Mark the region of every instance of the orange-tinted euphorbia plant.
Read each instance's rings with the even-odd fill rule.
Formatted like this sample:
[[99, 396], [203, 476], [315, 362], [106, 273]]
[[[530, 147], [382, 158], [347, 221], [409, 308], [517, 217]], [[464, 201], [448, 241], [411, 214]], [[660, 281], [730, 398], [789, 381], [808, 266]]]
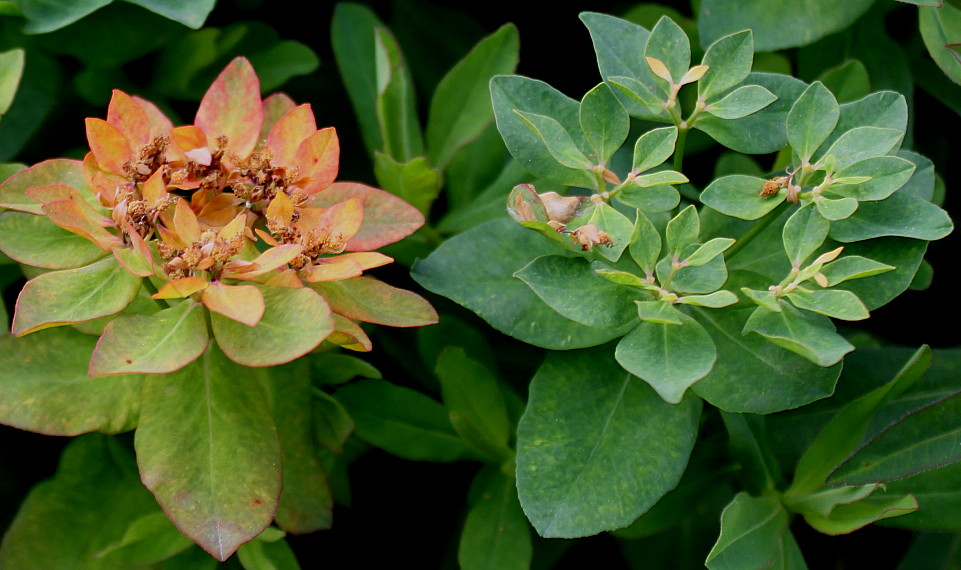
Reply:
[[330, 525], [331, 498], [315, 439], [311, 383], [298, 364], [279, 368], [322, 346], [368, 351], [372, 345], [359, 322], [405, 327], [432, 324], [438, 317], [426, 300], [362, 273], [394, 260], [373, 250], [406, 237], [424, 224], [421, 212], [390, 193], [358, 183], [336, 182], [340, 149], [334, 128], [317, 129], [310, 105], [297, 106], [283, 94], [261, 100], [259, 80], [247, 59], [234, 59], [203, 97], [193, 125], [175, 127], [153, 103], [115, 90], [105, 119], [88, 118], [85, 127], [90, 150], [83, 161], [54, 159], [20, 171], [0, 188], [0, 250], [21, 264], [30, 279], [19, 293], [10, 336], [0, 337], [0, 353], [19, 357], [7, 360], [0, 409], [1, 423], [46, 434], [115, 433], [134, 429], [139, 474], [173, 524], [221, 561], [273, 522], [287, 532], [310, 532]]

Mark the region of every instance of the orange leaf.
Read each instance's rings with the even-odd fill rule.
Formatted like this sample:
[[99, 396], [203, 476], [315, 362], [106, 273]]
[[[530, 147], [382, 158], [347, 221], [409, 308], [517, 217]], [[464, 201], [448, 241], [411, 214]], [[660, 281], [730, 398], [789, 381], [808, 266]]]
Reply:
[[269, 220], [275, 223], [279, 223], [285, 226], [289, 226], [292, 221], [294, 210], [294, 205], [284, 191], [277, 191], [266, 210], [266, 215]]
[[240, 213], [233, 220], [219, 230], [217, 239], [228, 240], [238, 235], [243, 235], [246, 222], [246, 213]]
[[257, 267], [250, 271], [240, 272], [233, 270], [227, 270], [226, 264], [223, 277], [228, 278], [247, 279], [268, 273], [285, 265], [300, 255], [303, 248], [300, 244], [286, 244], [273, 247], [269, 249], [252, 261]]
[[82, 206], [73, 200], [59, 200], [45, 203], [41, 208], [44, 214], [55, 224], [67, 230], [82, 236], [93, 242], [104, 251], [110, 251], [123, 243], [121, 238], [109, 232], [90, 218]]
[[269, 245], [272, 246], [276, 246], [280, 244], [268, 233], [256, 227], [255, 233]]
[[257, 140], [266, 140], [270, 132], [281, 117], [297, 106], [295, 102], [290, 97], [283, 93], [276, 93], [269, 96], [264, 100], [262, 105], [263, 111], [263, 122], [260, 134]]
[[331, 343], [335, 344], [347, 349], [362, 352], [369, 352], [372, 348], [372, 344], [368, 336], [357, 323], [349, 319], [338, 314], [333, 313], [335, 330], [327, 339]]
[[151, 297], [155, 299], [163, 299], [184, 298], [204, 289], [209, 285], [207, 281], [201, 277], [195, 276], [176, 279], [165, 284], [156, 294]]
[[141, 190], [142, 197], [147, 203], [148, 207], [155, 208], [161, 205], [168, 195], [166, 185], [163, 179], [163, 168], [160, 168], [151, 175], [143, 184]]
[[294, 288], [300, 288], [304, 287], [303, 283], [297, 274], [297, 271], [292, 269], [285, 269], [270, 277], [265, 283], [265, 285], [277, 287]]
[[185, 250], [188, 244], [183, 241], [177, 233], [170, 230], [163, 226], [155, 226], [163, 242], [177, 250]]
[[[203, 130], [195, 126], [183, 126], [170, 129], [170, 136], [173, 143], [180, 149], [186, 153], [199, 149], [206, 149], [209, 155], [209, 149], [208, 138]], [[210, 160], [207, 160], [206, 165], [210, 165]], [[195, 158], [191, 157], [196, 162], [198, 162]]]
[[357, 261], [340, 256], [335, 257], [325, 258], [318, 259], [307, 273], [306, 280], [310, 283], [341, 280], [359, 276], [363, 273], [363, 268]]
[[356, 253], [347, 253], [337, 256], [340, 258], [346, 258], [356, 261], [365, 270], [383, 266], [393, 262], [393, 258], [377, 252], [358, 252]]
[[[225, 193], [219, 193], [205, 203], [198, 214], [198, 218], [203, 224], [213, 227], [220, 227], [225, 225], [234, 219], [243, 210], [240, 206], [240, 202], [233, 194]], [[195, 191], [194, 196], [204, 193]]]
[[141, 105], [130, 96], [120, 90], [114, 89], [108, 108], [107, 122], [118, 129], [126, 139], [133, 150], [149, 142], [151, 133], [150, 122]]
[[100, 168], [114, 174], [123, 175], [123, 164], [132, 160], [133, 153], [130, 145], [122, 132], [112, 125], [103, 120], [95, 118], [89, 118], [85, 119], [87, 138], [91, 149]]
[[187, 201], [183, 198], [179, 198], [174, 212], [173, 221], [174, 230], [185, 244], [188, 244], [199, 241], [201, 236], [201, 231], [198, 219]]
[[170, 130], [173, 128], [173, 124], [159, 108], [151, 102], [138, 96], [131, 96], [141, 107], [148, 119], [150, 127], [150, 138], [164, 135], [168, 135]]
[[347, 245], [347, 251], [362, 251], [373, 250], [397, 241], [411, 234], [424, 224], [424, 217], [418, 210], [401, 199], [384, 191], [363, 184], [338, 182], [331, 185], [323, 191], [313, 195], [310, 206], [327, 207], [352, 197], [359, 196], [363, 198], [364, 219], [360, 231], [350, 239]]
[[84, 199], [77, 190], [69, 186], [61, 184], [54, 184], [50, 185], [34, 187], [27, 190], [25, 194], [43, 204], [52, 202], [65, 200], [75, 202], [79, 208], [83, 211], [85, 216], [101, 227], [107, 227], [114, 226], [113, 220], [105, 215]]
[[[273, 155], [272, 164], [291, 168], [295, 163], [298, 151], [302, 143], [317, 131], [316, 123], [313, 113], [309, 104], [304, 104], [293, 109], [280, 118], [270, 132], [267, 138], [267, 148]], [[307, 174], [301, 171], [302, 176]]]
[[216, 79], [202, 99], [194, 123], [207, 134], [208, 140], [212, 141], [223, 135], [228, 138], [228, 148], [242, 158], [248, 156], [257, 145], [263, 119], [263, 110], [260, 94], [260, 83], [253, 68], [247, 59], [240, 57], [233, 60]]
[[105, 171], [98, 163], [93, 152], [89, 152], [85, 157], [83, 161], [83, 173], [86, 181], [94, 193], [98, 194], [109, 203], [113, 203], [117, 187], [130, 186], [130, 181], [120, 175]]
[[314, 133], [301, 144], [297, 151], [294, 164], [300, 168], [300, 172], [303, 177], [308, 177], [312, 180], [304, 187], [305, 192], [310, 193], [318, 192], [333, 183], [338, 174], [340, 150], [338, 137], [333, 127], [328, 127]]
[[265, 306], [263, 295], [256, 287], [249, 285], [233, 286], [213, 281], [203, 292], [201, 299], [204, 305], [210, 310], [237, 321], [251, 327], [255, 326], [260, 320], [264, 314]]
[[[314, 229], [327, 231], [332, 235], [338, 235], [344, 240], [350, 240], [359, 230], [362, 224], [364, 216], [363, 203], [363, 197], [354, 197], [335, 204], [323, 211], [317, 216], [302, 216], [297, 225], [307, 230]], [[312, 221], [311, 226], [305, 226], [304, 222]]]

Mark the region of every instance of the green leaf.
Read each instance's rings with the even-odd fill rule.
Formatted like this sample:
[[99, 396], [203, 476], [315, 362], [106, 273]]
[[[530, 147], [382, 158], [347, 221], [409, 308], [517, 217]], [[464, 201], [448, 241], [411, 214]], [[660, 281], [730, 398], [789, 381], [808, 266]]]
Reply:
[[796, 267], [800, 267], [821, 245], [827, 237], [831, 224], [820, 215], [813, 204], [808, 204], [795, 211], [784, 225], [782, 232], [784, 247], [790, 262]]
[[718, 142], [732, 150], [750, 154], [761, 154], [775, 151], [784, 147], [787, 143], [785, 127], [786, 118], [794, 102], [806, 87], [804, 83], [790, 76], [777, 74], [752, 72], [744, 82], [759, 85], [774, 94], [778, 99], [757, 112], [738, 119], [727, 120], [707, 114], [700, 115], [693, 125], [706, 133]]
[[439, 170], [431, 167], [424, 157], [416, 157], [405, 163], [400, 163], [389, 155], [375, 151], [374, 156], [374, 163], [375, 175], [381, 188], [401, 198], [424, 213], [429, 212], [430, 206], [439, 194], [441, 185], [441, 174]]
[[701, 245], [691, 254], [681, 261], [687, 266], [701, 266], [711, 261], [720, 255], [732, 245], [734, 244], [735, 240], [730, 238], [714, 238]]
[[706, 65], [710, 68], [698, 82], [698, 97], [709, 103], [730, 89], [740, 84], [749, 75], [754, 57], [754, 48], [753, 33], [749, 30], [743, 30], [718, 39], [708, 47], [702, 60], [702, 65]]
[[431, 163], [439, 170], [444, 170], [456, 153], [467, 144], [480, 136], [494, 118], [490, 102], [489, 82], [492, 76], [513, 73], [517, 65], [519, 45], [517, 27], [508, 23], [482, 40], [444, 76], [438, 85], [431, 100], [426, 131], [427, 155]]
[[550, 255], [537, 258], [514, 275], [528, 285], [546, 304], [566, 318], [585, 325], [602, 328], [609, 327], [620, 327], [634, 320], [633, 302], [640, 296], [634, 290], [619, 285], [595, 274], [587, 259]]
[[889, 271], [894, 270], [894, 267], [860, 256], [848, 255], [823, 266], [821, 273], [827, 278], [829, 288], [850, 279], [858, 279], [868, 277]]
[[317, 443], [333, 453], [342, 454], [344, 450], [344, 444], [356, 426], [344, 407], [335, 399], [322, 390], [313, 390], [314, 421], [314, 432]]
[[873, 127], [887, 129], [893, 129], [904, 133], [907, 127], [908, 111], [906, 99], [901, 93], [890, 91], [879, 91], [853, 102], [840, 105], [840, 117], [834, 131], [822, 148], [826, 148], [830, 146], [841, 136], [858, 127]]
[[96, 318], [114, 314], [124, 309], [136, 297], [141, 285], [141, 279], [130, 274], [111, 255], [88, 266], [45, 273], [29, 281], [20, 292], [11, 332], [17, 336], [55, 326], [91, 320]]
[[856, 59], [849, 59], [844, 63], [823, 72], [819, 79], [836, 97], [839, 102], [849, 102], [862, 98], [870, 93], [870, 82], [867, 69], [863, 63]]
[[839, 467], [828, 479], [828, 483], [848, 485], [887, 481], [904, 477], [922, 471], [942, 466], [961, 460], [961, 431], [958, 426], [957, 419], [961, 410], [961, 396], [954, 394], [938, 402], [914, 411], [890, 426]]
[[678, 298], [678, 303], [713, 308], [722, 308], [737, 303], [738, 299], [736, 295], [729, 291], [722, 290], [706, 295], [690, 295]]
[[948, 531], [958, 532], [961, 527], [961, 491], [956, 484], [961, 473], [961, 462], [956, 462], [949, 465], [916, 474], [906, 478], [889, 482], [885, 484], [889, 492], [897, 494], [912, 494], [917, 498], [920, 508], [911, 514], [886, 522], [884, 526], [889, 526], [919, 530]]
[[337, 391], [335, 396], [347, 409], [356, 424], [355, 434], [359, 438], [394, 455], [410, 460], [419, 461], [452, 462], [475, 455], [460, 438], [452, 426], [445, 407], [421, 393], [380, 380], [366, 380], [349, 385]]
[[[723, 257], [718, 256], [706, 264], [699, 266], [686, 266], [675, 271], [668, 282], [668, 278], [673, 270], [672, 257], [666, 257], [659, 262], [656, 267], [656, 275], [662, 286], [668, 287], [676, 293], [703, 294], [714, 292], [726, 282], [728, 275]], [[681, 251], [680, 258], [690, 255], [698, 248], [694, 244]]]
[[413, 327], [437, 323], [437, 314], [428, 302], [420, 296], [412, 292], [396, 288], [369, 276], [362, 276], [339, 281], [314, 283], [310, 285], [325, 298], [334, 312], [351, 319], [396, 327]]
[[705, 564], [710, 570], [737, 570], [747, 568], [763, 568], [772, 567], [783, 555], [781, 547], [782, 535], [790, 533], [788, 526], [789, 520], [788, 513], [775, 498], [767, 496], [753, 497], [744, 492], [737, 494], [721, 515], [721, 530], [717, 541], [707, 557]]
[[592, 163], [577, 146], [571, 136], [559, 122], [548, 116], [514, 110], [514, 111], [543, 144], [554, 159], [565, 167], [578, 170], [589, 169]]
[[678, 132], [676, 126], [652, 129], [646, 132], [637, 139], [634, 146], [632, 169], [633, 174], [640, 174], [665, 162], [674, 152]]
[[554, 119], [573, 137], [578, 148], [586, 148], [586, 141], [581, 140], [578, 114], [579, 104], [545, 83], [520, 76], [497, 76], [490, 81], [491, 94], [497, 126], [511, 155], [528, 170], [541, 178], [569, 186], [594, 187], [596, 182], [588, 172], [569, 168], [559, 163], [537, 135], [529, 128], [515, 111], [538, 114]]
[[822, 367], [757, 335], [741, 335], [747, 317], [752, 313], [752, 309], [735, 309], [720, 311], [693, 310], [693, 315], [710, 334], [717, 348], [717, 359], [710, 372], [693, 386], [694, 392], [715, 406], [728, 412], [766, 414], [799, 407], [831, 395], [841, 372], [841, 363], [828, 367]]
[[28, 34], [38, 34], [47, 33], [66, 26], [109, 4], [113, 0], [82, 0], [78, 1], [62, 0], [47, 1], [35, 0], [19, 0], [16, 4], [27, 20], [23, 31]]
[[802, 314], [782, 300], [778, 300], [781, 312], [771, 311], [763, 307], [758, 307], [745, 322], [743, 333], [755, 332], [781, 347], [796, 353], [821, 366], [827, 367], [837, 363], [854, 347], [834, 331], [834, 328], [829, 319], [812, 313]]
[[638, 301], [637, 306], [638, 316], [645, 322], [680, 325], [683, 324], [681, 312], [668, 303], [660, 301]]
[[150, 565], [163, 561], [189, 548], [193, 543], [174, 526], [162, 511], [159, 511], [144, 515], [130, 523], [120, 540], [108, 546], [95, 555], [107, 563], [115, 565]]
[[822, 218], [834, 222], [848, 218], [858, 209], [858, 201], [853, 198], [842, 198], [838, 200], [834, 200], [822, 196], [814, 200], [814, 204]]
[[830, 192], [862, 201], [873, 201], [886, 199], [907, 182], [915, 171], [915, 165], [909, 161], [895, 156], [881, 156], [869, 158], [853, 164], [838, 172], [835, 178], [858, 177], [867, 176], [871, 179], [860, 184], [839, 186], [835, 185], [830, 187]]
[[331, 40], [338, 69], [354, 109], [354, 115], [358, 120], [366, 148], [370, 154], [383, 148], [383, 141], [378, 123], [376, 104], [378, 94], [377, 71], [375, 65], [375, 30], [384, 26], [371, 9], [356, 3], [343, 2], [335, 4], [331, 27]]
[[551, 353], [532, 380], [528, 407], [518, 426], [517, 483], [521, 505], [539, 534], [546, 537], [579, 537], [625, 526], [634, 520], [677, 484], [685, 467], [696, 436], [700, 402], [695, 398], [688, 398], [678, 405], [667, 404], [646, 386], [619, 368], [605, 348], [585, 351]]
[[469, 494], [478, 497], [468, 512], [458, 548], [458, 563], [463, 570], [484, 570], [494, 568], [505, 570], [528, 570], [532, 556], [532, 547], [529, 526], [519, 503], [513, 477], [507, 476], [494, 466], [486, 465], [478, 474], [472, 484]]
[[660, 257], [662, 244], [660, 235], [655, 227], [648, 217], [639, 211], [636, 217], [634, 230], [632, 234], [629, 249], [630, 255], [634, 260], [647, 274], [652, 275], [657, 261]]
[[[673, 209], [680, 203], [680, 195], [676, 189], [667, 185], [661, 185], [642, 187], [634, 183], [623, 188], [622, 192], [616, 193], [616, 198], [622, 203], [645, 212], [665, 212]], [[642, 177], [645, 182], [652, 181], [651, 178]]]
[[242, 544], [256, 537], [273, 519], [281, 489], [281, 455], [262, 372], [242, 367], [232, 362], [211, 343], [206, 353], [192, 364], [172, 374], [146, 377], [143, 395], [144, 403], [135, 437], [138, 463], [143, 481], [178, 528], [218, 560], [224, 561]]
[[754, 32], [755, 50], [760, 51], [770, 51], [809, 44], [823, 37], [846, 28], [865, 12], [872, 5], [872, 0], [852, 0], [848, 2], [838, 3], [827, 0], [812, 0], [803, 4], [786, 0], [742, 0], [734, 3], [723, 0], [701, 0], [697, 20], [702, 44], [706, 45], [727, 34], [749, 28]]
[[953, 230], [953, 223], [945, 211], [927, 201], [905, 192], [896, 192], [886, 199], [874, 202], [863, 202], [852, 216], [831, 224], [831, 238], [843, 242], [851, 242], [886, 236], [896, 236], [927, 240], [936, 240], [946, 236]]
[[865, 526], [882, 519], [904, 515], [918, 509], [918, 503], [912, 495], [880, 497], [880, 493], [855, 503], [838, 505], [827, 518], [814, 514], [805, 514], [804, 518], [807, 523], [820, 532], [830, 535], [848, 534]]
[[446, 241], [424, 260], [417, 260], [412, 269], [413, 278], [428, 290], [445, 296], [477, 313], [496, 329], [520, 340], [546, 348], [561, 349], [581, 348], [600, 344], [624, 334], [625, 329], [601, 329], [581, 325], [563, 317], [545, 304], [529, 287], [512, 275], [539, 256], [558, 254], [555, 244], [505, 218], [475, 227]]
[[785, 295], [796, 307], [816, 312], [830, 317], [851, 321], [867, 319], [869, 315], [864, 305], [853, 292], [842, 290], [818, 290], [806, 291], [799, 289]]
[[296, 556], [287, 542], [283, 539], [275, 540], [266, 540], [266, 532], [254, 540], [241, 546], [237, 553], [238, 559], [245, 570], [274, 570], [278, 569], [291, 570], [300, 570]]
[[700, 225], [697, 211], [693, 204], [683, 210], [678, 214], [667, 224], [665, 234], [665, 242], [667, 251], [680, 260], [680, 254], [683, 249], [693, 244], [697, 241], [700, 231]]
[[615, 354], [618, 363], [627, 370], [649, 383], [665, 401], [674, 404], [679, 403], [690, 386], [710, 372], [716, 358], [716, 348], [710, 336], [698, 322], [681, 312], [681, 324], [677, 325], [643, 321], [618, 343]]
[[627, 108], [632, 108], [629, 104], [633, 103], [633, 108], [643, 110], [631, 112], [631, 116], [640, 117], [646, 120], [655, 121], [659, 119], [663, 122], [667, 120], [667, 112], [664, 103], [660, 100], [661, 95], [654, 92], [661, 91], [661, 88], [651, 85], [646, 85], [630, 77], [615, 76], [607, 78], [613, 92], [620, 95], [622, 104]]
[[748, 220], [757, 220], [772, 211], [785, 200], [786, 194], [781, 192], [773, 196], [759, 196], [766, 180], [752, 176], [740, 175], [728, 175], [714, 180], [705, 188], [700, 197], [701, 201], [708, 206], [726, 215]]
[[111, 561], [95, 556], [122, 536], [128, 526], [145, 514], [156, 510], [156, 503], [140, 482], [135, 461], [128, 451], [114, 439], [98, 435], [89, 435], [71, 441], [65, 449], [54, 477], [35, 486], [26, 497], [5, 535], [0, 550], [0, 565], [4, 568], [41, 568], [53, 570], [64, 570], [81, 567], [89, 570], [114, 569], [118, 567]]
[[107, 324], [90, 361], [89, 375], [96, 376], [129, 373], [161, 374], [175, 371], [195, 360], [206, 350], [208, 338], [203, 306], [190, 300], [186, 300], [173, 307], [148, 315], [121, 315]]
[[640, 175], [633, 180], [633, 184], [642, 188], [659, 185], [672, 184], [683, 184], [690, 181], [686, 176], [679, 172], [671, 170], [661, 170], [659, 171]]
[[401, 162], [406, 162], [423, 154], [423, 143], [413, 87], [413, 82], [398, 43], [390, 31], [385, 28], [379, 28], [374, 31], [374, 51], [376, 66], [376, 82], [377, 94], [375, 106], [383, 148], [379, 149]]
[[447, 407], [452, 425], [464, 441], [486, 456], [501, 462], [507, 459], [512, 453], [509, 443], [511, 425], [508, 416], [504, 397], [495, 378], [487, 368], [469, 357], [462, 348], [448, 347], [439, 355], [435, 372], [441, 384], [444, 403]]
[[273, 407], [272, 413], [280, 444], [281, 460], [283, 468], [283, 485], [274, 519], [277, 525], [285, 531], [300, 534], [330, 528], [332, 521], [332, 498], [327, 476], [319, 454], [321, 441], [315, 436], [328, 417], [317, 417], [321, 408], [315, 404], [319, 401], [311, 396], [316, 392], [311, 386], [310, 370], [307, 363], [302, 360], [287, 366], [269, 369], [269, 385]]
[[45, 216], [12, 211], [0, 213], [0, 250], [18, 262], [37, 267], [49, 269], [70, 269], [88, 265], [108, 254], [86, 238], [55, 225]]
[[706, 106], [704, 111], [717, 117], [728, 120], [737, 119], [753, 114], [771, 104], [778, 97], [760, 85], [745, 85], [732, 91], [721, 99]]
[[599, 165], [609, 165], [611, 158], [627, 138], [630, 128], [630, 117], [606, 84], [601, 83], [585, 95], [581, 102], [579, 109], [579, 123]]
[[255, 327], [251, 327], [217, 313], [210, 313], [213, 333], [224, 353], [233, 361], [244, 366], [271, 366], [289, 362], [311, 351], [330, 335], [334, 328], [331, 310], [324, 298], [309, 288], [290, 288], [265, 286], [259, 288], [263, 294], [265, 305], [264, 315]]
[[793, 105], [787, 117], [787, 137], [794, 150], [800, 157], [803, 163], [807, 163], [832, 132], [837, 124], [840, 114], [838, 103], [833, 94], [821, 82], [816, 81], [805, 90]]
[[900, 142], [904, 135], [904, 131], [896, 129], [866, 126], [853, 128], [840, 136], [833, 143], [817, 160], [822, 164], [831, 156], [834, 160], [834, 169], [841, 170], [864, 159], [884, 155], [891, 151]]
[[677, 83], [688, 70], [691, 62], [691, 52], [690, 41], [682, 29], [671, 19], [664, 15], [657, 23], [651, 31], [646, 44], [643, 56], [657, 58], [665, 65], [671, 76], [672, 82]]
[[599, 229], [608, 233], [612, 243], [597, 248], [595, 251], [599, 252], [602, 256], [613, 262], [617, 261], [628, 246], [634, 229], [634, 224], [624, 215], [611, 206], [605, 203], [598, 203], [594, 208], [586, 223], [596, 225]]
[[959, 39], [957, 33], [961, 26], [961, 10], [949, 3], [936, 7], [919, 7], [919, 29], [925, 46], [939, 68], [955, 83], [961, 83], [961, 62], [950, 46], [957, 43]]
[[30, 188], [55, 184], [61, 184], [69, 186], [77, 190], [91, 205], [100, 206], [94, 204], [97, 200], [86, 184], [81, 162], [76, 160], [60, 159], [55, 159], [42, 162], [24, 170], [19, 171], [8, 178], [0, 185], [0, 207], [40, 215], [44, 215], [41, 209], [42, 204], [25, 193]]
[[119, 433], [135, 428], [141, 404], [140, 394], [143, 377], [139, 375], [124, 375], [107, 380], [90, 378], [87, 373], [90, 357], [96, 343], [96, 338], [67, 328], [56, 328], [21, 338], [5, 335], [0, 336], [0, 367], [4, 372], [0, 377], [0, 420], [4, 424], [31, 431], [52, 435], [73, 435], [93, 431], [108, 433]]
[[216, 0], [127, 0], [169, 19], [173, 20], [193, 29], [198, 29], [202, 27], [207, 17], [214, 7]]
[[[590, 12], [584, 12], [579, 16], [590, 32], [601, 77], [610, 83], [614, 77], [622, 77], [635, 87], [645, 100], [656, 103], [659, 98], [653, 94], [657, 88], [656, 79], [643, 56], [650, 34], [648, 30], [638, 25], [610, 15]], [[627, 95], [620, 88], [611, 89], [631, 116], [644, 119], [651, 119], [659, 116], [663, 119], [666, 115], [664, 107], [648, 106]]]
[[841, 410], [821, 431], [799, 460], [795, 474], [795, 478], [785, 495], [787, 501], [799, 499], [821, 487], [833, 471], [850, 456], [858, 446], [872, 416], [885, 404], [902, 393], [917, 381], [931, 364], [931, 352], [929, 347], [923, 345], [895, 376], [892, 380], [844, 406]]
[[913, 239], [895, 238], [879, 238], [845, 245], [845, 252], [870, 258], [896, 268], [869, 280], [844, 283], [840, 288], [850, 290], [858, 296], [869, 310], [873, 310], [889, 302], [905, 291], [911, 283], [922, 261], [928, 242]]
[[9, 110], [18, 89], [22, 75], [24, 66], [24, 49], [13, 49], [0, 53], [0, 115], [5, 114]]

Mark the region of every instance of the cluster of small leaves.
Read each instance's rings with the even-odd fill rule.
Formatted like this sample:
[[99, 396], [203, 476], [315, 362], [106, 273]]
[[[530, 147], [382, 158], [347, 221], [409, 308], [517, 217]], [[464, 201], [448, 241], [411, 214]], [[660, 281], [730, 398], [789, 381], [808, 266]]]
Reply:
[[[512, 155], [540, 179], [580, 189], [565, 196], [517, 184], [508, 198], [509, 221], [491, 222], [451, 239], [413, 269], [420, 284], [475, 311], [496, 328], [519, 339], [548, 349], [589, 349], [550, 356], [532, 381], [530, 402], [518, 428], [517, 481], [521, 506], [542, 536], [577, 537], [627, 525], [653, 506], [681, 478], [695, 438], [702, 399], [722, 410], [736, 456], [752, 448], [761, 474], [771, 459], [758, 424], [739, 414], [766, 414], [796, 408], [832, 395], [851, 343], [836, 332], [831, 317], [856, 322], [906, 289], [920, 268], [926, 242], [946, 236], [954, 227], [944, 211], [932, 203], [934, 180], [928, 159], [899, 148], [907, 126], [906, 102], [897, 92], [879, 92], [841, 105], [821, 82], [806, 84], [789, 76], [751, 71], [754, 50], [751, 31], [727, 34], [708, 46], [701, 64], [691, 67], [688, 38], [678, 25], [664, 17], [650, 30], [609, 16], [587, 13], [581, 16], [591, 32], [603, 83], [575, 102], [542, 82], [518, 76], [498, 76], [490, 83], [497, 125]], [[826, 479], [860, 446], [867, 425], [889, 399], [887, 387], [862, 408], [839, 417], [851, 443], [830, 448], [835, 434], [825, 432], [806, 453], [831, 448], [831, 459], [803, 459], [789, 487], [774, 473], [732, 502], [722, 518], [722, 535], [707, 561], [711, 568], [737, 567], [741, 560], [796, 562], [800, 556], [787, 528], [791, 512], [803, 513], [813, 527], [831, 534], [851, 531], [877, 520], [917, 510], [911, 492], [883, 494], [877, 477], [848, 486]], [[767, 176], [723, 175], [699, 192], [682, 172], [686, 137], [691, 128], [701, 130], [726, 147], [747, 154], [779, 151], [777, 171]], [[760, 520], [771, 521], [761, 549], [729, 536]], [[634, 453], [618, 434], [638, 435], [657, 416], [658, 435]], [[577, 403], [564, 408], [538, 385], [547, 384]], [[632, 129], [630, 117], [647, 121], [645, 130], [621, 152]], [[662, 462], [657, 475], [643, 473], [633, 462]], [[556, 424], [557, 417], [576, 423], [583, 438]], [[657, 525], [654, 509], [635, 523]], [[926, 365], [909, 365], [913, 379]], [[619, 338], [612, 355], [604, 343]], [[651, 128], [648, 122], [667, 122], [672, 126]], [[654, 389], [637, 386], [635, 375]], [[673, 170], [662, 166], [673, 156]], [[593, 450], [582, 458], [575, 450]]]

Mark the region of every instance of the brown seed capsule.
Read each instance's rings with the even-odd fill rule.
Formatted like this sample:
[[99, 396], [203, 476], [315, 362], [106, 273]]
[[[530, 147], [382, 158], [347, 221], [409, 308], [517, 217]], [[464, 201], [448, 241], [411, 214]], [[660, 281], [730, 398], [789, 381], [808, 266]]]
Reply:
[[775, 195], [779, 190], [788, 186], [789, 182], [789, 176], [779, 176], [766, 181], [765, 181], [762, 189], [757, 196], [764, 197], [769, 197]]
[[549, 220], [564, 223], [568, 222], [575, 217], [577, 209], [584, 198], [583, 196], [574, 196], [564, 197], [555, 192], [548, 192], [538, 195], [546, 210]]
[[601, 230], [594, 224], [586, 224], [574, 230], [570, 234], [574, 243], [580, 245], [583, 251], [591, 251], [595, 245], [607, 245], [611, 244], [611, 239], [608, 233]]

